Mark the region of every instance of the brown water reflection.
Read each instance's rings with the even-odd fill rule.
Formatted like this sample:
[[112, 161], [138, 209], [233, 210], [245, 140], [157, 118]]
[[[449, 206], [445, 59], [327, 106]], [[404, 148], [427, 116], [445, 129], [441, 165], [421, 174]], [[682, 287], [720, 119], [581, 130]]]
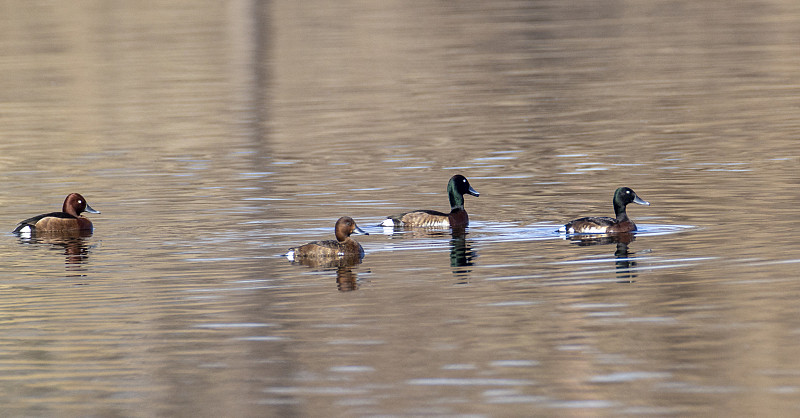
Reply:
[[[0, 296], [0, 403], [8, 416], [340, 416], [419, 415], [521, 416], [542, 415], [795, 415], [800, 387], [799, 318], [797, 181], [800, 92], [800, 6], [794, 1], [372, 2], [337, 2], [30, 3], [0, 6], [0, 194], [8, 227], [78, 188], [104, 209], [91, 237], [26, 243], [9, 233], [0, 241], [5, 257]], [[331, 220], [343, 212], [374, 226], [391, 213], [443, 201], [442, 184], [457, 172], [480, 184], [481, 198], [469, 202], [470, 226], [464, 233], [371, 235], [359, 240], [367, 253], [361, 265], [298, 266], [278, 256], [297, 243], [329, 238]], [[629, 185], [655, 205], [633, 216], [640, 229], [633, 240], [585, 246], [566, 241], [554, 231], [568, 219], [608, 211], [608, 196], [618, 185]]]
[[91, 246], [86, 239], [92, 236], [92, 231], [80, 230], [82, 231], [72, 231], [52, 233], [43, 232], [39, 232], [34, 236], [21, 236], [18, 238], [20, 243], [24, 244], [37, 245], [63, 250], [65, 258], [66, 271], [70, 273], [69, 277], [77, 277], [81, 276], [85, 269], [82, 265], [89, 261], [89, 255], [91, 251]]
[[637, 275], [635, 272], [636, 263], [634, 255], [629, 249], [629, 244], [635, 240], [635, 233], [617, 233], [615, 234], [604, 234], [574, 235], [567, 237], [570, 241], [580, 246], [604, 245], [613, 244], [615, 247], [614, 255], [617, 272], [617, 278], [623, 281], [632, 282]]
[[337, 259], [313, 258], [300, 258], [293, 261], [293, 264], [299, 264], [320, 271], [335, 271], [336, 280], [337, 286], [340, 291], [352, 291], [358, 289], [358, 282], [356, 268], [362, 261], [360, 255], [349, 255]]

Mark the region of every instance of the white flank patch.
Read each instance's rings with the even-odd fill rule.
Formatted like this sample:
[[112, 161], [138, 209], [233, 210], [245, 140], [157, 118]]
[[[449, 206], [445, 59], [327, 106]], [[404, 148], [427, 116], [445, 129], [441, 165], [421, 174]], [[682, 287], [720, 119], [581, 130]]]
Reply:
[[394, 221], [390, 218], [388, 218], [384, 220], [380, 225], [384, 227], [393, 227], [394, 225]]
[[440, 228], [446, 228], [450, 227], [450, 225], [449, 220], [441, 220], [443, 221], [439, 221], [427, 223], [423, 226], [429, 227]]
[[292, 250], [285, 254], [285, 255], [289, 261], [294, 261], [295, 257], [295, 252], [296, 251]]
[[608, 227], [603, 227], [595, 226], [597, 227], [584, 228], [580, 231], [575, 232], [577, 231], [572, 230], [570, 233], [576, 233], [595, 234], [603, 234], [607, 233], [607, 231]]

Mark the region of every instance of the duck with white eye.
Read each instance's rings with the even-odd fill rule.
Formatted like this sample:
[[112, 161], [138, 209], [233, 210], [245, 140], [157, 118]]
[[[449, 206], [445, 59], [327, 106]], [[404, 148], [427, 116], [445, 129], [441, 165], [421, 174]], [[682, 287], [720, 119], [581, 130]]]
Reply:
[[477, 197], [481, 196], [476, 190], [472, 188], [468, 180], [460, 174], [455, 174], [448, 182], [447, 190], [451, 209], [450, 213], [445, 213], [432, 210], [417, 210], [387, 217], [380, 225], [386, 228], [416, 227], [425, 228], [448, 228], [455, 227], [461, 228], [469, 226], [469, 217], [464, 207], [464, 195], [467, 194]]
[[558, 232], [569, 234], [598, 234], [621, 233], [632, 232], [637, 230], [636, 224], [627, 216], [626, 208], [629, 203], [635, 203], [641, 205], [649, 206], [650, 203], [642, 199], [629, 187], [620, 187], [614, 192], [613, 203], [615, 214], [615, 218], [607, 217], [586, 217], [573, 220], [563, 226]]
[[83, 196], [77, 193], [71, 193], [65, 198], [61, 212], [54, 212], [43, 214], [20, 221], [12, 233], [29, 236], [38, 232], [52, 234], [79, 232], [84, 232], [91, 233], [93, 226], [92, 222], [87, 218], [80, 214], [84, 212], [96, 214], [100, 214], [100, 212], [90, 207]]

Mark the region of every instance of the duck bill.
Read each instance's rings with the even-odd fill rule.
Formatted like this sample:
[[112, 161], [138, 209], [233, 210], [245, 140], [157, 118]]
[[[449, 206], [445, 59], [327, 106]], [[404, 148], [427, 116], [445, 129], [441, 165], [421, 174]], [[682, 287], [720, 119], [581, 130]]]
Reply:
[[633, 203], [636, 203], [642, 205], [649, 206], [650, 204], [649, 202], [642, 199], [637, 196], [637, 197], [634, 198]]
[[84, 211], [89, 213], [96, 214], [100, 214], [101, 212], [96, 210], [92, 208], [87, 204], [85, 209]]
[[478, 197], [480, 196], [480, 193], [478, 192], [470, 186], [468, 190], [468, 193], [473, 196]]
[[370, 235], [355, 224], [354, 229], [352, 234], [357, 235]]

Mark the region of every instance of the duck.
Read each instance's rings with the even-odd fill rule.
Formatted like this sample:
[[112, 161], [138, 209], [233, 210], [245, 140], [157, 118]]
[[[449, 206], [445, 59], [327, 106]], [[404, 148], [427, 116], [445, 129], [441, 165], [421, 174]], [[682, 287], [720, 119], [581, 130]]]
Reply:
[[481, 196], [479, 192], [472, 188], [468, 180], [462, 174], [456, 174], [449, 179], [447, 189], [451, 210], [448, 214], [431, 210], [417, 210], [387, 217], [380, 225], [384, 227], [414, 227], [435, 228], [466, 227], [469, 223], [469, 218], [464, 206], [464, 195], [467, 194], [477, 197]]
[[637, 230], [635, 223], [629, 218], [626, 212], [626, 206], [630, 203], [634, 203], [642, 205], [649, 206], [650, 203], [642, 199], [629, 187], [620, 187], [614, 192], [613, 203], [616, 217], [587, 217], [576, 219], [564, 225], [561, 231], [570, 234], [597, 234], [620, 233], [629, 233]]
[[356, 257], [360, 260], [365, 254], [362, 246], [356, 241], [350, 237], [353, 234], [370, 235], [361, 229], [351, 217], [345, 216], [338, 219], [335, 225], [335, 232], [336, 240], [315, 241], [296, 247], [290, 248], [285, 256], [292, 261], [305, 258], [351, 258]]
[[29, 218], [19, 222], [13, 233], [20, 234], [31, 234], [39, 232], [48, 232], [53, 233], [62, 232], [93, 231], [93, 223], [88, 219], [80, 214], [84, 212], [96, 214], [100, 214], [100, 212], [94, 209], [89, 205], [84, 197], [78, 193], [71, 193], [65, 198], [61, 212], [54, 212], [43, 214]]

